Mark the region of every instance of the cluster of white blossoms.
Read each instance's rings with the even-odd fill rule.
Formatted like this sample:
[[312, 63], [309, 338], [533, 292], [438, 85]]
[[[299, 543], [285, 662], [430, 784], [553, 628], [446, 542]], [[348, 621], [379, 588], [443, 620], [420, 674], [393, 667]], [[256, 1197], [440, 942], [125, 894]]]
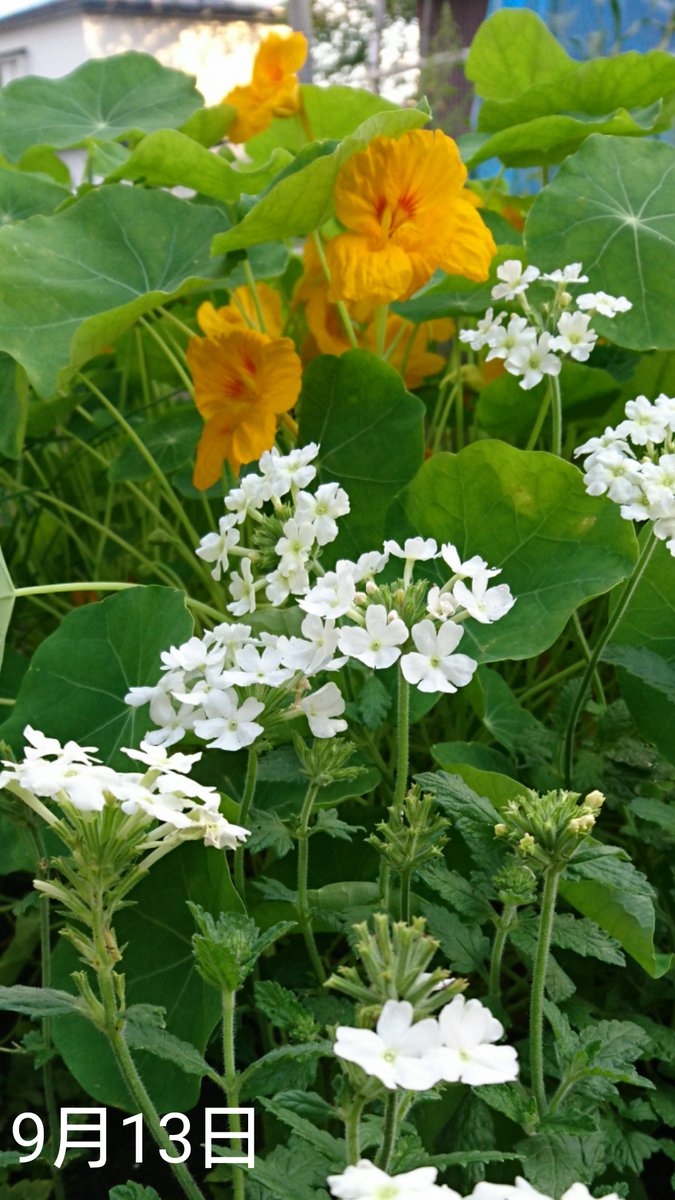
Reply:
[[[340, 1200], [444, 1200], [462, 1200], [460, 1194], [445, 1185], [436, 1185], [437, 1171], [436, 1167], [423, 1167], [393, 1176], [389, 1175], [367, 1160], [361, 1160], [357, 1165], [348, 1167], [342, 1174], [329, 1176], [327, 1182], [332, 1194]], [[521, 1177], [517, 1177], [514, 1185], [479, 1182], [466, 1200], [558, 1200], [540, 1192]], [[585, 1184], [575, 1183], [562, 1195], [561, 1200], [592, 1200], [591, 1194]], [[604, 1196], [601, 1200], [621, 1200], [616, 1192]]]
[[671, 554], [675, 557], [675, 399], [662, 394], [652, 403], [643, 395], [625, 405], [626, 419], [614, 429], [608, 426], [602, 436], [592, 438], [575, 450], [575, 456], [586, 456], [584, 464], [586, 491], [593, 496], [605, 494], [621, 506], [621, 515], [628, 520], [654, 522], [654, 535], [665, 542]]
[[[165, 748], [142, 743], [139, 750], [123, 749], [126, 756], [145, 765], [145, 772], [117, 772], [94, 757], [97, 747], [82, 747], [70, 740], [63, 748], [58, 740], [26, 726], [23, 733], [27, 743], [23, 762], [3, 761], [4, 770], [0, 775], [0, 787], [21, 788], [20, 796], [29, 803], [32, 798], [52, 799], [83, 814], [100, 813], [109, 803], [116, 803], [129, 818], [129, 828], [159, 823], [148, 832], [146, 848], [151, 849], [189, 839], [202, 840], [208, 846], [233, 849], [248, 836], [250, 831], [227, 821], [219, 812], [220, 795], [214, 788], [202, 785], [189, 777], [189, 771], [202, 755], [167, 754]], [[41, 804], [34, 804], [35, 809], [48, 819], [52, 816]]]
[[438, 1018], [425, 1018], [413, 1024], [414, 1008], [408, 1001], [386, 1001], [374, 1031], [342, 1026], [337, 1028], [334, 1052], [338, 1056], [361, 1067], [366, 1074], [377, 1077], [389, 1089], [401, 1088], [411, 1091], [427, 1091], [440, 1082], [455, 1083], [460, 1082], [473, 1086], [510, 1082], [518, 1077], [517, 1051], [510, 1045], [494, 1045], [504, 1034], [503, 1026], [479, 1000], [457, 995], [440, 1012]]
[[[521, 377], [520, 386], [527, 391], [540, 382], [545, 375], [556, 376], [560, 373], [563, 357], [567, 355], [579, 362], [587, 361], [599, 335], [591, 328], [591, 320], [596, 313], [611, 318], [632, 308], [632, 304], [624, 297], [615, 298], [603, 292], [581, 294], [574, 298], [568, 289], [588, 282], [588, 277], [581, 274], [582, 264], [574, 263], [548, 274], [543, 274], [534, 266], [523, 267], [519, 260], [508, 260], [497, 268], [497, 277], [502, 281], [492, 289], [492, 299], [519, 302], [526, 316], [501, 312], [496, 317], [491, 307], [474, 330], [461, 331], [459, 337], [475, 351], [488, 347], [487, 361], [500, 358], [509, 374]], [[537, 280], [554, 288], [556, 293], [551, 301], [541, 306], [541, 311], [535, 311], [529, 303], [526, 294], [529, 285]]]
[[[219, 533], [207, 533], [196, 552], [199, 557], [214, 565], [211, 574], [217, 582], [228, 569], [231, 556], [240, 558], [240, 569], [231, 571], [228, 583], [231, 599], [227, 606], [234, 616], [241, 617], [256, 611], [262, 590], [270, 605], [279, 606], [291, 595], [302, 595], [310, 589], [310, 575], [321, 571], [318, 562], [322, 548], [334, 540], [338, 532], [337, 519], [349, 512], [349, 498], [336, 481], [320, 484], [313, 493], [307, 490], [317, 475], [313, 462], [320, 448], [312, 443], [282, 456], [276, 447], [264, 452], [258, 463], [259, 471], [244, 476], [225, 498], [226, 515], [219, 519]], [[252, 533], [259, 525], [257, 542], [264, 535], [265, 548], [241, 546], [242, 526], [249, 520]], [[257, 567], [262, 563], [268, 568], [270, 556], [273, 560], [273, 570], [265, 569], [257, 579]], [[272, 508], [271, 516], [263, 510], [267, 503]]]
[[[249, 473], [224, 501], [237, 519], [256, 514], [266, 538], [278, 518], [262, 511], [266, 499], [279, 504], [287, 486], [297, 514], [283, 523], [283, 537], [273, 545], [279, 566], [256, 582], [248, 558], [229, 577], [229, 591], [236, 599], [227, 607], [237, 614], [256, 611], [256, 594], [264, 585], [268, 610], [286, 603], [293, 594], [293, 606], [304, 613], [298, 637], [253, 631], [251, 624], [226, 622], [162, 654], [162, 676], [154, 686], [132, 687], [124, 700], [133, 707], [150, 704], [150, 716], [156, 727], [146, 734], [148, 744], [170, 746], [191, 732], [214, 748], [233, 751], [250, 746], [273, 725], [304, 715], [315, 738], [329, 738], [346, 730], [345, 701], [335, 681], [313, 688], [318, 675], [339, 670], [350, 658], [375, 671], [390, 667], [399, 660], [403, 677], [421, 691], [453, 693], [471, 680], [478, 662], [457, 651], [466, 618], [488, 625], [504, 616], [516, 602], [507, 584], [489, 585], [500, 569], [491, 567], [478, 555], [463, 563], [456, 547], [420, 537], [407, 538], [403, 547], [390, 539], [381, 549], [363, 553], [356, 562], [339, 559], [333, 570], [322, 570], [316, 552], [337, 535], [336, 517], [349, 511], [348, 495], [336, 484], [320, 485], [314, 497], [303, 491], [317, 470], [308, 460], [319, 452], [315, 444], [282, 457], [274, 450], [261, 456], [260, 475]], [[237, 532], [229, 523], [223, 535], [207, 535], [197, 552], [215, 562], [219, 574], [228, 567], [228, 535]], [[442, 586], [412, 581], [415, 563], [442, 559], [452, 576]], [[403, 578], [390, 586], [375, 582], [392, 557], [403, 560]], [[244, 605], [243, 577], [251, 583]]]

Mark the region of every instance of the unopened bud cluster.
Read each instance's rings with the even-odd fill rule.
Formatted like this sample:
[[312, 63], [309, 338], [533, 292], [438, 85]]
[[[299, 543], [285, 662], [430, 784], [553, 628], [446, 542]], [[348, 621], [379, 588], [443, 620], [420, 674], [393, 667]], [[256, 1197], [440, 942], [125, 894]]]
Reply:
[[444, 833], [450, 822], [438, 813], [434, 799], [429, 795], [422, 795], [419, 786], [414, 785], [405, 797], [401, 807], [395, 805], [389, 808], [389, 820], [378, 824], [377, 831], [380, 836], [373, 834], [366, 840], [375, 847], [392, 869], [400, 873], [418, 870], [432, 858], [441, 856], [443, 845], [448, 841]]
[[591, 833], [604, 800], [603, 794], [595, 790], [582, 799], [578, 793], [556, 790], [542, 795], [526, 789], [517, 800], [509, 802], [504, 811], [504, 821], [494, 826], [496, 836], [508, 838], [521, 856], [544, 866], [552, 864], [560, 865], [574, 856], [582, 838]]

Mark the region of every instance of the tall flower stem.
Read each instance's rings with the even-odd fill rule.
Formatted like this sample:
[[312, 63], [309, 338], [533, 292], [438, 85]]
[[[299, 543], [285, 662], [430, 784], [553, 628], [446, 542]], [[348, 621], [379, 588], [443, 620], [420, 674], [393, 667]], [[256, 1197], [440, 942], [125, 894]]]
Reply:
[[559, 868], [551, 865], [545, 871], [537, 947], [533, 971], [530, 1014], [530, 1048], [532, 1083], [533, 1092], [539, 1116], [543, 1117], [548, 1110], [544, 1080], [543, 1039], [544, 1005], [546, 977], [558, 888]]
[[400, 873], [401, 889], [401, 899], [400, 903], [401, 913], [401, 920], [407, 924], [410, 922], [410, 904], [411, 882], [411, 871], [408, 869]]
[[[227, 1101], [228, 1108], [236, 1109], [239, 1105], [239, 1086], [236, 1073], [235, 1040], [235, 1019], [236, 993], [224, 991], [222, 995], [222, 1028], [224, 1071]], [[244, 1200], [244, 1175], [241, 1166], [233, 1164], [232, 1168], [234, 1200]], [[232, 1132], [240, 1132], [240, 1123], [238, 1114], [232, 1113], [230, 1117], [230, 1127]], [[234, 1144], [237, 1139], [233, 1139], [232, 1144], [233, 1154], [237, 1153]]]
[[559, 376], [550, 375], [550, 383], [552, 403], [552, 453], [560, 457], [562, 453], [562, 403]]
[[388, 1093], [385, 1105], [385, 1109], [382, 1140], [375, 1159], [375, 1165], [385, 1172], [389, 1167], [395, 1144], [398, 1124], [398, 1092], [394, 1090]]
[[394, 806], [400, 811], [407, 788], [409, 756], [409, 683], [405, 680], [399, 665], [398, 684], [397, 733], [396, 777], [394, 796]]
[[307, 895], [308, 887], [309, 823], [318, 788], [316, 784], [310, 782], [304, 801], [297, 832], [298, 844], [298, 872], [297, 881], [298, 903], [298, 920], [305, 942], [306, 947], [315, 972], [321, 984], [325, 983], [327, 977], [318, 952], [312, 927]]
[[150, 322], [141, 316], [138, 321], [160, 348], [173, 368], [191, 397], [194, 401], [194, 386], [192, 380], [177, 356]]
[[495, 998], [499, 999], [501, 988], [501, 966], [504, 948], [510, 931], [514, 923], [513, 919], [517, 910], [515, 905], [506, 904], [502, 912], [496, 932], [492, 950], [489, 977], [489, 994]]
[[549, 380], [547, 388], [538, 412], [536, 420], [525, 448], [528, 452], [535, 448], [551, 402], [552, 394], [552, 377], [548, 377]]
[[569, 716], [564, 739], [564, 772], [566, 787], [571, 784], [575, 730], [590, 686], [603, 651], [620, 623], [631, 601], [648, 565], [656, 545], [656, 540], [652, 527], [648, 534], [633, 572], [626, 584], [622, 595], [603, 633], [596, 644], [590, 656], [572, 707]]
[[[42, 1069], [43, 1084], [52, 1152], [52, 1158], [57, 1152], [59, 1126], [58, 1122], [53, 1073], [53, 1063], [50, 1056], [51, 1046], [51, 1018], [45, 1017], [42, 1021], [43, 1052], [45, 1059]], [[52, 980], [51, 960], [50, 899], [44, 894], [39, 898], [41, 954], [41, 981], [43, 989], [50, 989]], [[42, 880], [49, 879], [49, 868], [42, 835], [39, 829], [33, 829], [31, 833], [37, 860], [37, 877]], [[65, 1200], [65, 1195], [61, 1171], [51, 1163], [51, 1172], [56, 1200]]]
[[[240, 805], [239, 816], [239, 823], [244, 826], [249, 813], [255, 790], [257, 775], [257, 763], [258, 755], [256, 747], [252, 746], [248, 749], [247, 768], [244, 791]], [[243, 845], [239, 845], [235, 851], [234, 860], [234, 867], [235, 887], [244, 905], [245, 903], [244, 849]]]
[[354, 1099], [345, 1123], [345, 1131], [347, 1158], [347, 1165], [355, 1165], [361, 1157], [360, 1142], [360, 1123], [362, 1111], [366, 1102], [365, 1098], [357, 1095]]
[[378, 305], [375, 309], [374, 322], [376, 341], [376, 354], [383, 359], [385, 358], [385, 346], [386, 330], [388, 311], [388, 305]]
[[256, 284], [248, 258], [246, 258], [243, 265], [247, 283], [252, 295], [260, 332], [266, 334], [267, 330], [263, 312], [258, 293]]
[[[351, 318], [343, 301], [338, 301], [336, 305], [339, 312], [348, 338], [350, 342], [351, 347], [355, 349], [359, 348], [358, 342]], [[317, 252], [324, 274], [326, 281], [330, 287], [331, 282], [331, 274], [328, 266], [320, 233], [316, 230], [312, 235]]]

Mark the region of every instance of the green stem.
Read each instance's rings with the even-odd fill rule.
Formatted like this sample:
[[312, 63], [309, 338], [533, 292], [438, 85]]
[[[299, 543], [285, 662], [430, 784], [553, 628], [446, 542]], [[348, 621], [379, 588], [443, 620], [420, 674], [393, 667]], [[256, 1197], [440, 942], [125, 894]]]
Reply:
[[139, 322], [147, 331], [154, 340], [159, 346], [166, 357], [171, 364], [194, 401], [194, 386], [191, 379], [180, 362], [161, 336], [150, 322], [143, 317], [139, 317]]
[[298, 869], [297, 882], [299, 923], [308, 953], [316, 974], [321, 984], [325, 983], [327, 977], [318, 952], [311, 923], [311, 916], [307, 899], [308, 885], [309, 823], [318, 788], [316, 784], [310, 782], [304, 801], [297, 832], [298, 844]]
[[408, 869], [400, 873], [401, 887], [401, 920], [407, 924], [410, 924], [410, 916], [411, 870]]
[[385, 347], [386, 329], [388, 310], [388, 305], [379, 305], [375, 307], [374, 324], [376, 339], [376, 354], [383, 360], [385, 356]]
[[562, 455], [562, 403], [559, 376], [551, 375], [550, 382], [552, 401], [552, 453], [559, 457]]
[[[359, 349], [358, 342], [351, 318], [343, 301], [337, 301], [336, 306], [339, 312], [348, 338], [353, 349]], [[330, 287], [331, 281], [331, 274], [328, 266], [322, 241], [319, 231], [315, 231], [312, 235], [317, 253], [327, 282]]]
[[[77, 582], [43, 585], [38, 585], [15, 589], [13, 596], [18, 597], [27, 597], [55, 593], [66, 593], [78, 591], [120, 591], [145, 586], [137, 583], [124, 581], [75, 581]], [[185, 602], [188, 607], [193, 609], [220, 622], [230, 620], [228, 615], [212, 607], [185, 594]]]
[[396, 1090], [389, 1092], [386, 1100], [382, 1141], [378, 1150], [375, 1160], [375, 1165], [384, 1171], [388, 1171], [395, 1144], [397, 1129], [398, 1094]]
[[396, 809], [400, 811], [407, 788], [409, 753], [409, 685], [403, 675], [399, 664], [398, 683], [397, 735], [396, 780], [393, 803]]
[[[246, 779], [239, 811], [239, 823], [245, 826], [255, 791], [257, 775], [257, 764], [258, 756], [256, 747], [250, 746], [248, 752]], [[239, 845], [235, 851], [234, 860], [234, 867], [235, 887], [244, 905], [246, 905], [245, 893], [244, 854], [244, 845]]]
[[517, 697], [520, 705], [536, 696], [541, 692], [581, 670], [586, 664], [584, 660], [579, 661], [539, 682], [539, 683], [520, 693], [516, 692]]
[[564, 771], [567, 788], [571, 785], [573, 761], [574, 736], [578, 720], [601, 655], [623, 617], [652, 556], [656, 545], [656, 539], [652, 527], [648, 534], [632, 574], [628, 580], [622, 595], [611, 618], [591, 654], [569, 715], [564, 742]]
[[461, 394], [462, 390], [461, 369], [461, 345], [458, 334], [458, 328], [453, 339], [450, 369], [441, 384], [441, 389], [446, 382], [454, 381], [438, 421], [432, 445], [432, 455], [439, 450], [441, 441], [453, 404], [457, 400], [461, 405], [462, 399]]
[[[573, 623], [576, 635], [587, 663], [591, 660], [591, 650], [582, 628], [580, 618], [576, 609], [573, 614]], [[593, 684], [602, 707], [606, 710], [607, 704], [604, 691], [598, 670], [596, 669], [593, 676]]]
[[551, 377], [549, 377], [549, 383], [544, 396], [533, 428], [525, 448], [527, 452], [533, 450], [537, 442], [548, 411], [552, 396], [552, 392]]
[[[222, 996], [222, 1027], [224, 1070], [227, 1100], [227, 1106], [232, 1109], [239, 1107], [239, 1085], [236, 1073], [235, 1040], [235, 1020], [236, 992], [223, 991]], [[232, 1163], [233, 1191], [235, 1200], [244, 1200], [244, 1176], [242, 1168]], [[240, 1132], [240, 1123], [238, 1114], [232, 1113], [230, 1117], [230, 1128], [232, 1132]], [[232, 1139], [231, 1144], [233, 1154], [241, 1153], [241, 1140]]]
[[183, 323], [172, 311], [162, 306], [161, 305], [158, 309], [161, 315], [173, 322], [179, 329], [191, 339], [195, 338], [197, 336], [196, 332]]
[[[52, 987], [51, 955], [50, 906], [49, 896], [43, 894], [39, 899], [41, 954], [41, 983], [44, 990]], [[57, 1155], [59, 1128], [54, 1083], [52, 1058], [44, 1062], [42, 1070], [43, 1084], [48, 1121], [52, 1159]], [[37, 860], [37, 878], [46, 881], [49, 877], [49, 866], [42, 835], [39, 829], [33, 829], [31, 833]], [[51, 1172], [56, 1200], [65, 1200], [65, 1195], [61, 1170], [54, 1165], [52, 1160]], [[45, 1056], [49, 1055], [52, 1046], [51, 1031], [51, 1018], [45, 1017], [42, 1021], [42, 1032], [44, 1052]]]
[[547, 1111], [547, 1103], [544, 1078], [543, 1039], [544, 1006], [546, 977], [558, 887], [559, 869], [549, 865], [544, 874], [544, 886], [541, 905], [540, 923], [532, 981], [530, 1015], [530, 1048], [532, 1083], [533, 1092], [539, 1116], [543, 1117]]
[[345, 1124], [345, 1133], [347, 1157], [347, 1165], [355, 1165], [361, 1158], [360, 1142], [360, 1121], [363, 1108], [366, 1102], [365, 1097], [355, 1096]]
[[248, 286], [251, 292], [258, 321], [259, 327], [259, 331], [265, 335], [267, 332], [266, 325], [263, 312], [258, 293], [256, 284], [248, 258], [246, 258], [243, 264]]
[[516, 913], [516, 905], [506, 904], [502, 912], [499, 924], [496, 931], [492, 952], [489, 975], [489, 994], [493, 997], [499, 999], [501, 990], [501, 966], [504, 948], [508, 937], [509, 932], [513, 925], [513, 919]]

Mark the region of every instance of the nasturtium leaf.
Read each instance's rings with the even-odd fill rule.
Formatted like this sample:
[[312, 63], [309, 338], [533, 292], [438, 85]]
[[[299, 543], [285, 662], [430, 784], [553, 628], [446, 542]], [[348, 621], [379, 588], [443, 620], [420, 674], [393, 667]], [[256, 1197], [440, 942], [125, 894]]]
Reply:
[[339, 357], [321, 355], [305, 369], [299, 404], [300, 417], [299, 445], [314, 441], [320, 445], [318, 482], [338, 481], [349, 494], [350, 513], [340, 519], [338, 538], [329, 548], [334, 559], [342, 557], [357, 558], [359, 553], [382, 547], [386, 511], [392, 497], [411, 480], [423, 457], [423, 431], [424, 407], [421, 401], [407, 392], [400, 376], [393, 368], [366, 351], [351, 350]]
[[23, 380], [17, 380], [17, 371], [21, 370], [13, 358], [7, 354], [0, 352], [0, 455], [15, 460], [21, 456], [27, 430], [30, 407], [27, 396], [27, 387], [21, 385], [25, 383], [25, 374]]
[[491, 294], [493, 286], [498, 282], [496, 274], [497, 267], [507, 260], [519, 260], [525, 265], [527, 261], [522, 245], [508, 245], [501, 243], [491, 263], [489, 279], [483, 283], [478, 283], [462, 276], [452, 276], [437, 272], [427, 286], [409, 300], [391, 304], [391, 310], [411, 321], [418, 323], [443, 317], [475, 316], [484, 313], [494, 302]]
[[13, 610], [15, 598], [14, 585], [1, 549], [0, 550], [0, 666], [2, 662], [6, 637]]
[[552, 183], [538, 196], [527, 218], [525, 239], [529, 260], [545, 272], [573, 261], [581, 261], [590, 281], [584, 290], [603, 290], [614, 296], [626, 296], [634, 307], [611, 320], [597, 315], [594, 324], [599, 333], [622, 346], [638, 350], [675, 348], [675, 331], [670, 316], [675, 294], [675, 147], [655, 139], [609, 138], [593, 134], [573, 157], [566, 159]]
[[[220, 912], [241, 911], [241, 904], [230, 879], [225, 853], [192, 841], [179, 847], [153, 866], [149, 874], [129, 895], [134, 904], [116, 915], [114, 926], [119, 945], [125, 946], [121, 967], [126, 979], [126, 1005], [146, 1004], [164, 1007], [167, 1032], [193, 1045], [202, 1056], [220, 1014], [220, 994], [205, 984], [196, 971], [191, 946], [194, 923], [186, 901], [199, 904], [216, 917]], [[53, 1022], [54, 1041], [72, 1075], [96, 1101], [135, 1111], [104, 1036], [82, 1018], [66, 1017]], [[147, 1051], [132, 1051], [142, 1078], [160, 1112], [187, 1110], [198, 1101], [200, 1079]], [[71, 973], [82, 967], [75, 948], [61, 938], [53, 957], [54, 985], [72, 991]]]
[[20, 757], [24, 745], [23, 730], [27, 723], [64, 743], [68, 740], [98, 747], [102, 760], [117, 769], [131, 770], [130, 761], [119, 748], [137, 746], [149, 726], [147, 708], [130, 708], [123, 700], [130, 687], [156, 684], [160, 671], [160, 652], [191, 637], [194, 624], [185, 606], [184, 593], [152, 585], [130, 589], [72, 611], [53, 634], [40, 644], [22, 683], [12, 714], [2, 728], [2, 736]]
[[[174, 471], [190, 460], [194, 453], [203, 427], [203, 420], [193, 405], [179, 405], [164, 415], [137, 428], [136, 433], [152, 455], [156, 463], [165, 474]], [[108, 469], [108, 477], [111, 482], [125, 480], [141, 482], [151, 477], [152, 472], [147, 462], [135, 444], [128, 442]]]
[[180, 132], [207, 148], [217, 145], [223, 138], [236, 113], [236, 107], [221, 102], [215, 105], [197, 109], [180, 128]]
[[287, 151], [279, 149], [273, 151], [268, 162], [251, 171], [238, 170], [225, 159], [209, 150], [178, 130], [162, 129], [143, 139], [124, 163], [111, 172], [106, 181], [110, 183], [123, 180], [142, 181], [151, 186], [170, 188], [179, 185], [226, 202], [237, 201], [241, 194], [256, 195], [264, 189], [291, 158]]
[[5, 167], [0, 167], [0, 227], [6, 225], [21, 221], [38, 214], [49, 215], [66, 199], [71, 195], [69, 189], [35, 174]]
[[[543, 381], [530, 390], [521, 389], [519, 379], [506, 372], [489, 383], [480, 394], [476, 408], [479, 424], [493, 437], [526, 444], [536, 422], [549, 382]], [[605, 413], [620, 394], [620, 387], [606, 371], [567, 360], [563, 362], [560, 378], [563, 411], [566, 418], [584, 418]], [[550, 411], [543, 427], [545, 432], [550, 429], [551, 416]]]
[[303, 84], [300, 86], [307, 128], [299, 115], [273, 119], [268, 129], [250, 140], [246, 145], [247, 152], [256, 163], [265, 161], [275, 147], [282, 147], [296, 154], [306, 146], [309, 132], [318, 143], [330, 139], [342, 139], [352, 134], [369, 118], [379, 113], [396, 110], [398, 106], [379, 95], [364, 89], [338, 85], [325, 87]]
[[0, 99], [0, 152], [11, 162], [16, 162], [29, 147], [46, 146], [61, 149], [101, 142], [183, 125], [197, 109], [203, 107], [203, 97], [196, 87], [194, 77], [162, 65], [152, 56], [128, 50], [123, 54], [89, 60], [68, 75], [58, 79], [29, 76], [14, 80], [3, 89]]
[[468, 79], [472, 81], [479, 96], [500, 101], [513, 100], [534, 85], [560, 79], [578, 69], [580, 64], [569, 56], [539, 16], [526, 9], [502, 8], [481, 24], [472, 43], [465, 70]]
[[598, 848], [599, 854], [588, 854], [582, 850], [567, 868], [560, 882], [560, 891], [565, 900], [584, 916], [588, 917], [619, 942], [624, 950], [639, 963], [652, 978], [659, 978], [670, 969], [675, 960], [672, 954], [658, 954], [654, 947], [655, 914], [653, 900], [654, 892], [646, 877], [630, 863], [611, 853], [601, 853], [604, 848], [590, 843], [590, 850]]
[[[631, 646], [658, 656], [672, 669], [675, 664], [675, 561], [663, 542], [659, 542], [608, 648], [612, 662], [612, 650], [628, 650]], [[646, 669], [650, 660], [643, 655], [641, 678], [639, 669], [631, 671], [617, 662], [617, 673], [622, 694], [639, 730], [648, 741], [653, 742], [670, 762], [675, 762], [675, 699], [647, 678]]]
[[321, 227], [335, 213], [333, 192], [336, 179], [343, 164], [354, 154], [364, 149], [376, 135], [398, 138], [406, 131], [419, 128], [428, 121], [428, 114], [416, 109], [395, 109], [370, 116], [351, 136], [344, 139], [333, 153], [316, 158], [302, 170], [282, 180], [256, 204], [238, 225], [214, 238], [213, 253], [220, 254], [259, 243], [295, 236], [303, 236]]
[[[455, 455], [440, 453], [429, 459], [394, 503], [388, 517], [388, 535], [400, 539], [413, 533], [455, 544], [463, 560], [477, 553], [503, 572], [498, 581], [507, 583], [517, 601], [508, 614], [492, 625], [480, 625], [470, 618], [465, 624], [461, 650], [484, 662], [531, 657], [551, 645], [579, 604], [612, 588], [632, 571], [638, 547], [631, 526], [621, 519], [616, 504], [587, 496], [579, 469], [547, 453], [520, 451], [497, 441], [476, 442]], [[435, 560], [428, 573], [437, 582], [450, 577], [441, 560]]]
[[0, 230], [0, 347], [21, 362], [37, 392], [47, 398], [85, 362], [129, 327], [139, 316], [204, 282], [211, 282], [221, 274], [223, 265], [209, 258], [209, 240], [225, 223], [217, 208], [193, 206], [165, 192], [118, 185], [95, 190], [74, 205], [51, 217], [34, 217], [18, 225]]
[[17, 168], [22, 171], [45, 175], [58, 183], [70, 188], [72, 184], [71, 174], [66, 164], [57, 156], [56, 152], [48, 147], [40, 146], [32, 146], [22, 154], [17, 164]]

